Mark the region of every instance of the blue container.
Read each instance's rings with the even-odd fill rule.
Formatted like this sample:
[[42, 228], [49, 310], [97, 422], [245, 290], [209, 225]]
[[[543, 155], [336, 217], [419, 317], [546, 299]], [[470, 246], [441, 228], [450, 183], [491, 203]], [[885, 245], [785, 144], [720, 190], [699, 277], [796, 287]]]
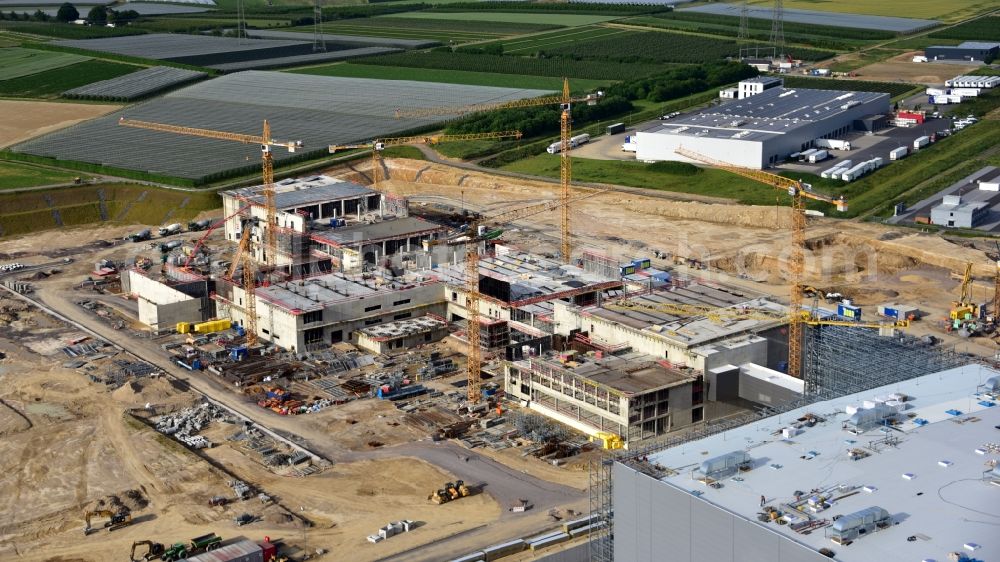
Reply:
[[632, 265], [638, 270], [646, 269], [651, 267], [651, 260], [648, 258], [644, 258], [642, 259], [637, 259], [632, 261]]
[[777, 370], [778, 370], [784, 373], [787, 373], [788, 369], [788, 365], [787, 361], [779, 361], [777, 365]]
[[192, 369], [195, 370], [201, 370], [202, 368], [202, 364], [200, 359], [194, 359], [191, 364]]
[[246, 335], [246, 331], [243, 327], [239, 325], [234, 325], [234, 329], [238, 337], [242, 337]]
[[495, 395], [496, 393], [496, 389], [483, 389], [482, 392], [482, 396], [485, 397], [491, 397]]
[[860, 307], [841, 303], [838, 306], [837, 314], [842, 317], [856, 321], [860, 321], [862, 311]]

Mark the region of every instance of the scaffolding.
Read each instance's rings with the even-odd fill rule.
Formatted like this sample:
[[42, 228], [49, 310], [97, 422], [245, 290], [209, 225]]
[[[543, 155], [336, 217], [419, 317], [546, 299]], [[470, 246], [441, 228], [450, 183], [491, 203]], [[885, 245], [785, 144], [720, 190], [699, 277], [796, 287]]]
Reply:
[[837, 397], [887, 385], [960, 366], [969, 361], [952, 350], [934, 347], [920, 339], [901, 333], [891, 336], [876, 336], [869, 330], [838, 326], [818, 326], [805, 330], [805, 389], [807, 395]]
[[823, 401], [958, 367], [973, 360], [947, 348], [935, 347], [917, 338], [903, 334], [874, 338], [870, 330], [838, 326], [810, 326], [805, 331], [805, 374], [806, 392], [801, 398], [778, 405], [765, 407], [709, 422], [692, 430], [667, 435], [644, 442], [642, 447], [618, 453], [590, 466], [590, 504], [592, 521], [600, 522], [589, 535], [591, 562], [613, 562], [614, 541], [611, 468], [615, 462], [622, 462], [655, 478], [661, 478], [668, 474], [666, 469], [648, 464], [647, 457], [660, 451], [727, 431], [756, 421]]
[[608, 279], [616, 279], [620, 278], [619, 261], [611, 257], [592, 250], [584, 250], [580, 260], [580, 266], [585, 272], [595, 274]]

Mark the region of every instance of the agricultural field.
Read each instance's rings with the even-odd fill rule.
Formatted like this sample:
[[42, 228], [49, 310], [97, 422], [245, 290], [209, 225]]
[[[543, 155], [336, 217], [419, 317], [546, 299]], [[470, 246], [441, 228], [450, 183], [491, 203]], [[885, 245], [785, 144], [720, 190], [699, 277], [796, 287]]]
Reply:
[[591, 40], [611, 37], [631, 33], [627, 30], [596, 26], [584, 26], [568, 29], [562, 29], [546, 33], [514, 38], [482, 44], [481, 47], [486, 48], [497, 44], [502, 45], [504, 53], [520, 55], [531, 55], [541, 50], [556, 47], [561, 47]]
[[941, 39], [967, 40], [978, 41], [1000, 41], [1000, 16], [993, 16], [978, 19], [945, 29], [930, 34], [930, 38]]
[[148, 68], [129, 74], [108, 80], [99, 81], [63, 92], [63, 97], [74, 99], [91, 99], [103, 101], [132, 101], [190, 82], [207, 77], [207, 73], [169, 67], [158, 66]]
[[80, 175], [70, 172], [32, 165], [10, 162], [0, 161], [0, 190], [49, 185], [70, 183]]
[[[556, 91], [562, 90], [562, 78], [557, 77], [441, 69], [382, 66], [365, 64], [361, 61], [357, 63], [342, 63], [298, 69], [289, 72], [314, 75], [399, 80], [411, 80], [429, 82], [504, 87], [512, 87]], [[573, 79], [572, 87], [586, 90], [594, 89], [607, 84], [607, 80]]]
[[[596, 24], [615, 19], [620, 16], [608, 16], [581, 14], [527, 13], [510, 13], [486, 11], [478, 12], [411, 12], [396, 14], [390, 17], [398, 18], [436, 20], [445, 20], [467, 22], [496, 22], [522, 24], [539, 24], [570, 27]], [[383, 18], [390, 16], [379, 16]]]
[[[130, 108], [128, 116], [133, 119], [252, 134], [260, 131], [262, 121], [269, 120], [275, 137], [300, 139], [306, 148], [293, 154], [275, 150], [274, 157], [278, 167], [327, 156], [328, 144], [348, 144], [382, 136], [391, 136], [429, 127], [449, 119], [445, 116], [396, 119], [393, 108], [419, 108], [508, 101], [545, 95], [547, 90], [448, 85], [421, 82], [329, 77], [277, 72], [250, 71], [230, 74], [196, 83]], [[84, 171], [101, 171], [139, 178], [188, 185], [196, 185], [259, 172], [259, 148], [238, 143], [179, 136], [168, 133], [120, 126], [117, 115], [108, 115], [13, 146], [14, 156], [41, 163], [57, 157], [63, 166]]]
[[[549, 30], [558, 26], [540, 24], [487, 22], [477, 21], [455, 21], [436, 19], [420, 19], [397, 17], [379, 17], [375, 18], [355, 19], [323, 23], [322, 31], [326, 33], [431, 40], [447, 43], [459, 43], [478, 41]], [[293, 28], [288, 30], [311, 34], [313, 29], [312, 25]]]
[[649, 63], [623, 64], [619, 62], [601, 61], [582, 61], [555, 59], [527, 58], [504, 55], [473, 54], [457, 52], [411, 52], [365, 58], [362, 63], [372, 65], [440, 69], [556, 77], [561, 76], [601, 80], [624, 80], [655, 73], [664, 70], [662, 66]]
[[62, 92], [101, 80], [109, 79], [121, 76], [140, 70], [138, 66], [95, 60], [86, 60], [78, 63], [26, 76], [0, 81], [0, 96], [12, 97], [53, 98], [59, 97]]
[[0, 148], [29, 139], [39, 135], [66, 127], [81, 121], [102, 115], [119, 108], [115, 105], [81, 104], [19, 100], [0, 100], [0, 115], [4, 115], [0, 122]]
[[[787, 0], [784, 4], [785, 9], [800, 9], [852, 14], [861, 14], [878, 16], [897, 17], [902, 15], [909, 18], [936, 19], [942, 21], [958, 21], [997, 7], [994, 0], [951, 0], [944, 2], [937, 0], [909, 0], [903, 9], [896, 2], [873, 2], [869, 0]], [[751, 0], [751, 5], [768, 6], [774, 4], [767, 0]]]
[[[636, 32], [634, 33], [597, 39], [575, 44], [545, 49], [544, 53], [549, 56], [569, 58], [580, 60], [599, 60], [629, 62], [689, 63], [694, 64], [721, 60], [738, 54], [737, 43], [733, 40], [667, 32]], [[832, 52], [790, 47], [789, 54], [798, 58], [813, 60], [820, 60], [833, 56]]]
[[[131, 26], [153, 33], [172, 33], [219, 29], [230, 29], [234, 27], [234, 18], [214, 17], [167, 17], [141, 18]], [[265, 18], [258, 18], [252, 17], [247, 19], [247, 24], [249, 28], [263, 29], [270, 28], [286, 27], [291, 24], [289, 19]]]
[[875, 82], [862, 80], [844, 80], [828, 78], [815, 78], [785, 75], [783, 78], [786, 86], [792, 88], [804, 88], [874, 92], [882, 92], [889, 93], [891, 97], [896, 97], [923, 87], [917, 84], [903, 83]]
[[13, 47], [0, 49], [0, 81], [27, 76], [67, 66], [87, 60], [87, 57], [65, 53], [58, 53]]

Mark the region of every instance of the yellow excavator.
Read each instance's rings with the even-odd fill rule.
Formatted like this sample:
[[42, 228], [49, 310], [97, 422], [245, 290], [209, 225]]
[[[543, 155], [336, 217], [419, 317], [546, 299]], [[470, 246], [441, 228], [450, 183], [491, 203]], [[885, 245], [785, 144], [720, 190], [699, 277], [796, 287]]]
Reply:
[[113, 512], [109, 510], [100, 509], [102, 510], [87, 511], [85, 514], [85, 523], [84, 534], [88, 535], [98, 530], [91, 526], [91, 522], [94, 517], [99, 517], [108, 519], [101, 528], [107, 528], [109, 532], [132, 524], [132, 518], [130, 513], [126, 511]]
[[[160, 558], [165, 551], [165, 547], [163, 544], [148, 540], [134, 541], [131, 548], [130, 559], [133, 562], [146, 562]], [[146, 554], [142, 555], [138, 558], [136, 556], [136, 549], [141, 546], [147, 546]]]

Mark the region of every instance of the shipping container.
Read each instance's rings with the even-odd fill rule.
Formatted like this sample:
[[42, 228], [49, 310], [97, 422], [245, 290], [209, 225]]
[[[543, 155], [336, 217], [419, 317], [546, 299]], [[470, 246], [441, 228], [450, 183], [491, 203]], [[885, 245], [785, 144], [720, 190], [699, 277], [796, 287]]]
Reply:
[[523, 551], [527, 546], [524, 540], [520, 539], [484, 548], [483, 550], [486, 562], [491, 562], [500, 558]]
[[232, 327], [231, 320], [227, 319], [219, 319], [200, 323], [194, 325], [194, 333], [209, 333], [227, 330]]
[[894, 149], [889, 153], [889, 157], [891, 161], [895, 161], [900, 159], [904, 157], [908, 154], [909, 149], [906, 146], [900, 147]]
[[927, 136], [922, 136], [914, 139], [913, 144], [914, 149], [919, 149], [926, 146], [930, 144], [930, 138]]
[[607, 125], [606, 132], [609, 135], [619, 134], [620, 133], [625, 132], [625, 123], [616, 123], [608, 126]]
[[837, 314], [842, 317], [857, 321], [861, 320], [862, 309], [860, 307], [853, 305], [848, 302], [843, 302], [838, 304]]

